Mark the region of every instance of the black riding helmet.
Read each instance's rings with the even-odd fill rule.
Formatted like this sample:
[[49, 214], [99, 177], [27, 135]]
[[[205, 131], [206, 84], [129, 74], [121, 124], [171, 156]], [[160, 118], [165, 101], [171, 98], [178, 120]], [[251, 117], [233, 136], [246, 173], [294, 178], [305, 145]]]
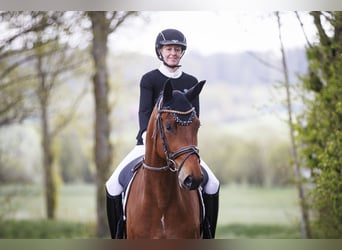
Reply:
[[165, 63], [163, 58], [159, 50], [162, 46], [167, 45], [178, 45], [182, 47], [182, 53], [181, 57], [183, 56], [187, 47], [187, 44], [185, 36], [179, 31], [175, 29], [165, 29], [159, 33], [156, 39], [155, 46], [155, 50], [158, 58]]

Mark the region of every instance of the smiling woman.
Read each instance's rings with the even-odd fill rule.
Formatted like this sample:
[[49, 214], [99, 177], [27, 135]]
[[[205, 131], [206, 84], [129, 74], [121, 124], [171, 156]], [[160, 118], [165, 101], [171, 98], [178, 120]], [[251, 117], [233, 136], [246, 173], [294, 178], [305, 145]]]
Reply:
[[177, 66], [179, 62], [183, 51], [180, 46], [170, 45], [165, 45], [167, 46], [163, 46], [160, 50], [160, 52], [162, 56], [162, 58], [164, 58], [165, 63], [170, 66], [173, 67]]

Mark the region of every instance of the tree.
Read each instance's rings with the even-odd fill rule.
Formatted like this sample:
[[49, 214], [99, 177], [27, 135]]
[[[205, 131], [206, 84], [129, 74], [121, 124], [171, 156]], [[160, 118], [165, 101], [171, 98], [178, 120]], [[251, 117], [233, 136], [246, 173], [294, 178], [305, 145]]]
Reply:
[[104, 186], [109, 174], [109, 170], [112, 162], [112, 146], [110, 140], [110, 132], [111, 128], [109, 120], [110, 108], [108, 104], [108, 99], [109, 87], [108, 82], [107, 57], [108, 52], [107, 47], [107, 42], [109, 34], [113, 32], [129, 17], [136, 14], [135, 12], [120, 12], [122, 11], [108, 12], [95, 11], [91, 12], [87, 12], [92, 24], [93, 43], [92, 44], [92, 55], [95, 69], [94, 70], [93, 82], [95, 105], [95, 132], [94, 130], [95, 139], [94, 154], [96, 166], [96, 196], [97, 218], [96, 232], [97, 236], [102, 237], [108, 235], [107, 219], [105, 209], [105, 191]]
[[293, 115], [292, 98], [290, 88], [289, 74], [286, 59], [281, 30], [281, 20], [279, 12], [275, 12], [278, 24], [279, 38], [282, 62], [282, 66], [284, 78], [284, 87], [286, 91], [286, 102], [288, 117], [288, 122], [290, 138], [291, 146], [291, 153], [293, 165], [294, 180], [297, 188], [299, 200], [301, 211], [301, 232], [302, 238], [311, 238], [311, 231], [309, 221], [309, 214], [306, 197], [302, 180], [301, 176], [300, 165], [298, 154], [298, 148], [296, 144], [295, 135], [295, 131], [293, 127], [294, 122], [293, 119]]
[[47, 24], [38, 12], [0, 12], [0, 21], [4, 24], [7, 31], [0, 41], [0, 64], [1, 68], [0, 79], [0, 126], [7, 125], [22, 121], [34, 112], [33, 107], [26, 100], [31, 91], [28, 90], [33, 86], [28, 82], [36, 77], [36, 76], [21, 67], [30, 63], [34, 60], [34, 55], [28, 47], [31, 46], [34, 39], [31, 33], [42, 32], [47, 26]]
[[[68, 123], [72, 118], [75, 112], [75, 109], [83, 93], [76, 100], [72, 100], [67, 112], [61, 115], [52, 111], [52, 96], [63, 83], [60, 79], [61, 75], [78, 67], [82, 66], [83, 59], [79, 55], [75, 56], [76, 50], [71, 50], [68, 43], [61, 43], [61, 36], [66, 34], [70, 28], [72, 16], [66, 16], [64, 12], [4, 12], [1, 16], [13, 30], [15, 35], [12, 35], [5, 40], [0, 48], [1, 53], [0, 58], [9, 58], [9, 65], [1, 75], [1, 78], [5, 80], [7, 88], [11, 87], [15, 91], [8, 98], [14, 101], [8, 106], [11, 111], [16, 110], [21, 107], [18, 103], [22, 105], [32, 102], [37, 104], [36, 109], [32, 109], [31, 114], [40, 117], [42, 136], [43, 165], [46, 208], [47, 219], [54, 219], [57, 206], [58, 191], [57, 186], [57, 181], [58, 177], [57, 170], [56, 151], [53, 150], [53, 140], [57, 135]], [[22, 93], [22, 89], [25, 89], [25, 100], [17, 103], [16, 100], [20, 100], [15, 93]], [[8, 76], [17, 70], [19, 74], [12, 78]], [[12, 43], [18, 42], [20, 47], [16, 49]]]
[[317, 30], [318, 43], [311, 45], [307, 48], [307, 56], [309, 64], [309, 73], [304, 79], [304, 86], [307, 92], [306, 106], [306, 110], [300, 117], [302, 126], [297, 128], [300, 142], [304, 145], [301, 154], [301, 159], [311, 171], [311, 175], [312, 189], [309, 195], [311, 200], [310, 206], [314, 213], [314, 233], [316, 237], [333, 238], [341, 238], [342, 234], [342, 123], [342, 19], [342, 12], [326, 12], [314, 11], [310, 13], [313, 18], [314, 24]]
[[[61, 75], [71, 70], [75, 67], [79, 67], [79, 59], [69, 54], [71, 52], [66, 48], [61, 48], [58, 41], [58, 40], [48, 43], [43, 46], [41, 45], [37, 46], [36, 53], [37, 58], [36, 63], [37, 78], [36, 93], [39, 104], [40, 116], [42, 135], [43, 167], [44, 173], [45, 195], [47, 218], [50, 219], [54, 219], [57, 207], [58, 199], [58, 182], [60, 177], [58, 171], [57, 160], [58, 152], [54, 146], [54, 139], [65, 127], [72, 119], [75, 113], [76, 107], [84, 92], [81, 93], [79, 97], [72, 101], [73, 102], [67, 112], [62, 115], [51, 111], [53, 104], [52, 99], [54, 91], [64, 83], [58, 79]], [[37, 43], [41, 43], [42, 41], [38, 39]]]
[[285, 91], [286, 95], [285, 105], [287, 113], [287, 124], [289, 128], [289, 134], [290, 144], [291, 158], [293, 178], [298, 192], [298, 196], [300, 208], [301, 220], [301, 238], [311, 238], [311, 231], [309, 217], [309, 209], [307, 203], [307, 199], [304, 188], [304, 183], [301, 177], [301, 170], [300, 161], [298, 155], [298, 147], [296, 143], [295, 130], [294, 128], [295, 124], [293, 108], [293, 98], [291, 92], [291, 88], [288, 65], [286, 57], [285, 48], [283, 43], [283, 39], [281, 29], [282, 26], [281, 21], [281, 17], [279, 11], [274, 13], [277, 21], [279, 42], [280, 46], [281, 58], [281, 68], [272, 65], [267, 61], [256, 57], [256, 59], [266, 66], [275, 70], [282, 74], [284, 79], [281, 84]]

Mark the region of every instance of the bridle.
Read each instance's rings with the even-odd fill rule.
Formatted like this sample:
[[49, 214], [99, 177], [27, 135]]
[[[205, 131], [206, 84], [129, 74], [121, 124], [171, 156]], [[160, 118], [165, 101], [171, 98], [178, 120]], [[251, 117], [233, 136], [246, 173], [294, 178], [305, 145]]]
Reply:
[[[198, 147], [194, 146], [194, 145], [182, 147], [174, 152], [171, 152], [166, 142], [166, 138], [162, 122], [161, 115], [163, 113], [170, 113], [173, 118], [174, 118], [176, 122], [182, 126], [187, 126], [191, 124], [193, 120], [196, 115], [195, 108], [193, 107], [187, 111], [180, 111], [164, 108], [162, 108], [162, 96], [158, 102], [157, 106], [158, 110], [157, 111], [156, 124], [156, 128], [159, 132], [161, 138], [163, 149], [166, 159], [167, 165], [160, 167], [153, 167], [148, 165], [143, 162], [143, 168], [154, 171], [164, 171], [169, 170], [175, 173], [180, 171], [183, 166], [185, 162], [190, 156], [195, 154], [198, 158], [199, 162], [200, 160], [199, 151]], [[175, 160], [182, 155], [186, 155], [180, 165], [178, 167]], [[182, 120], [176, 115], [189, 115], [188, 120]], [[154, 134], [157, 133], [155, 129]]]

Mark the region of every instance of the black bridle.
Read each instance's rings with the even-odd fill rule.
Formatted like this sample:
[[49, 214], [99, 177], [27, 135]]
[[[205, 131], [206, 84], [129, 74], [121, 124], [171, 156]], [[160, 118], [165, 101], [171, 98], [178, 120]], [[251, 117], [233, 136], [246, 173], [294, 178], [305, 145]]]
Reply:
[[[162, 108], [162, 98], [160, 98], [158, 104], [158, 113], [156, 119], [156, 129], [158, 129], [161, 138], [163, 149], [166, 159], [167, 165], [162, 167], [155, 167], [149, 166], [143, 163], [143, 167], [149, 170], [159, 171], [168, 170], [172, 172], [179, 172], [183, 166], [185, 162], [190, 156], [195, 154], [200, 162], [199, 150], [197, 146], [193, 145], [183, 147], [173, 152], [170, 151], [168, 146], [166, 142], [166, 138], [162, 122], [161, 115], [163, 113], [170, 113], [173, 118], [174, 118], [176, 122], [182, 126], [187, 126], [191, 124], [193, 120], [196, 115], [195, 108], [193, 107], [187, 111], [180, 111], [164, 108]], [[183, 154], [187, 154], [186, 155], [180, 165], [177, 168], [177, 163], [174, 161]], [[178, 117], [178, 115], [189, 115], [189, 118], [187, 120], [183, 120]]]

